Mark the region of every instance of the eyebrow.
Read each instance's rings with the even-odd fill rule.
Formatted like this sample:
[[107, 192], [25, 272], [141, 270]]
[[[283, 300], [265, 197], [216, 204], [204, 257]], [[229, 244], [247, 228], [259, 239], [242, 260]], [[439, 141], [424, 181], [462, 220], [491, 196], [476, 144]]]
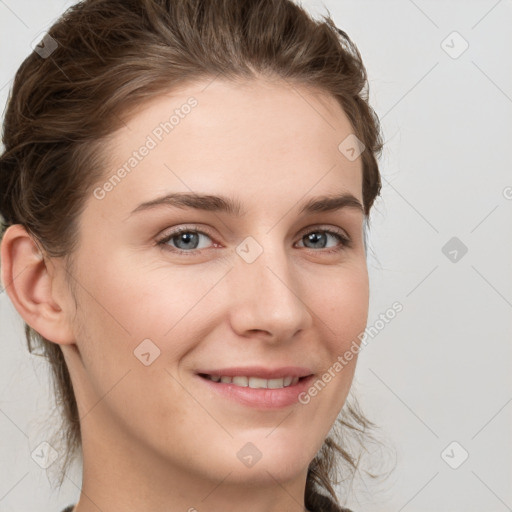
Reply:
[[[162, 206], [184, 208], [190, 208], [207, 211], [216, 212], [221, 212], [238, 217], [246, 215], [239, 201], [228, 197], [214, 195], [191, 193], [170, 193], [139, 205], [131, 212], [129, 216], [135, 213], [154, 209]], [[307, 213], [330, 212], [347, 208], [357, 210], [364, 214], [364, 207], [356, 197], [349, 193], [345, 193], [338, 195], [329, 195], [313, 198], [303, 204], [299, 211], [300, 214]]]

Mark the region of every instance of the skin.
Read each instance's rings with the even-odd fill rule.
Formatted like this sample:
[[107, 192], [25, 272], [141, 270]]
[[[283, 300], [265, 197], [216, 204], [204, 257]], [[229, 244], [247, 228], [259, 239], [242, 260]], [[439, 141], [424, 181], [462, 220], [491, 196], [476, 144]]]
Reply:
[[[307, 468], [322, 444], [345, 401], [353, 379], [357, 356], [310, 402], [272, 410], [258, 410], [214, 395], [193, 371], [254, 364], [273, 368], [291, 365], [306, 366], [319, 377], [366, 327], [369, 295], [362, 212], [354, 208], [300, 215], [300, 205], [310, 198], [349, 192], [362, 203], [362, 161], [346, 159], [337, 147], [354, 129], [336, 100], [320, 92], [267, 79], [233, 83], [216, 79], [197, 83], [155, 98], [132, 114], [107, 144], [110, 161], [105, 176], [109, 178], [167, 115], [193, 95], [199, 104], [101, 201], [90, 194], [80, 220], [80, 242], [70, 279], [60, 258], [41, 258], [36, 244], [19, 224], [8, 228], [2, 243], [2, 278], [12, 302], [24, 320], [45, 337], [61, 346], [73, 381], [81, 420], [84, 465], [82, 491], [75, 512], [204, 511], [288, 512], [303, 510]], [[134, 208], [167, 192], [192, 192], [236, 197], [246, 212], [243, 217], [188, 208], [162, 207], [130, 215]], [[155, 244], [174, 228], [183, 226], [209, 231], [200, 237], [198, 250], [175, 238], [164, 247]], [[147, 367], [133, 353], [142, 340], [150, 338], [161, 354]], [[235, 250], [250, 235], [264, 250], [250, 265]], [[250, 469], [240, 462], [237, 452], [249, 441], [259, 449], [263, 457]], [[310, 232], [325, 234], [325, 229], [341, 230], [352, 242], [349, 248], [329, 233], [316, 245], [304, 236]], [[172, 253], [172, 247], [188, 250], [190, 254]]]

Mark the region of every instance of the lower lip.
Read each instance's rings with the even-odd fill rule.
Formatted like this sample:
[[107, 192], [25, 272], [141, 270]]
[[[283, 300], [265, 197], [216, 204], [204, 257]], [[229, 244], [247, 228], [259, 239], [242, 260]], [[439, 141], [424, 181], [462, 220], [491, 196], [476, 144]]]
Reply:
[[197, 376], [200, 380], [216, 393], [250, 407], [262, 409], [274, 409], [283, 408], [294, 404], [298, 402], [299, 395], [307, 390], [314, 376], [313, 375], [300, 379], [295, 385], [291, 385], [287, 387], [276, 389], [242, 387], [229, 383], [216, 382], [198, 375]]

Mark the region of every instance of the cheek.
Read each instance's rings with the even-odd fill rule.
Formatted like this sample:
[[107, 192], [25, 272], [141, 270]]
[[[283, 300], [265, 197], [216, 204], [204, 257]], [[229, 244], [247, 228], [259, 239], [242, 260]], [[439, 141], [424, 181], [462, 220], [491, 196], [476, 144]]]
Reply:
[[310, 296], [314, 299], [310, 305], [316, 316], [316, 324], [320, 332], [323, 343], [320, 349], [324, 351], [326, 365], [318, 379], [311, 387], [305, 400], [311, 400], [310, 405], [315, 414], [324, 419], [324, 425], [331, 425], [345, 401], [351, 386], [355, 370], [360, 342], [359, 337], [366, 327], [369, 302], [369, 283], [367, 270], [365, 262], [357, 262], [340, 270], [335, 276], [331, 275], [322, 292], [317, 279], [317, 286], [311, 286]]
[[[124, 379], [117, 396], [121, 402], [134, 400], [145, 388], [145, 396], [153, 396], [154, 389], [166, 388], [164, 403], [173, 396], [180, 396], [183, 390], [172, 376], [180, 378], [180, 362], [207, 337], [219, 315], [211, 312], [220, 304], [211, 304], [216, 292], [208, 293], [220, 279], [226, 270], [220, 269], [200, 275], [199, 270], [193, 266], [178, 268], [146, 268], [142, 265], [124, 265], [118, 260], [97, 267], [81, 280], [89, 293], [82, 291], [80, 299], [82, 303], [80, 322], [88, 335], [77, 342], [82, 353], [90, 381], [97, 396], [103, 396], [129, 370], [129, 375]], [[122, 395], [131, 382], [138, 382], [132, 394]], [[179, 401], [170, 408], [176, 416], [186, 413], [176, 410]], [[163, 405], [159, 403], [155, 410], [161, 410]], [[155, 395], [151, 400], [159, 402]]]
[[132, 256], [131, 260], [121, 256], [115, 260], [111, 259], [105, 263], [99, 263], [85, 280], [88, 293], [85, 298], [91, 305], [99, 322], [99, 327], [118, 332], [118, 337], [130, 338], [133, 342], [152, 336], [159, 339], [172, 335], [173, 330], [181, 326], [190, 311], [197, 306], [208, 287], [208, 281], [186, 269], [168, 267], [162, 269], [149, 267]]
[[366, 326], [369, 303], [369, 285], [367, 269], [365, 264], [358, 264], [342, 269], [338, 274], [329, 276], [324, 282], [324, 286], [320, 287], [320, 282], [315, 279], [316, 287], [311, 283], [309, 296], [315, 298], [311, 305], [314, 313], [318, 316], [318, 322], [330, 343], [332, 349], [341, 350], [362, 332]]
[[[195, 346], [198, 335], [190, 333], [190, 321], [194, 308], [204, 293], [201, 287], [187, 287], [188, 278], [174, 274], [164, 280], [155, 278], [153, 274], [111, 264], [106, 264], [81, 278], [82, 287], [77, 296], [79, 307], [76, 324], [77, 343], [86, 372], [83, 376], [84, 389], [81, 398], [84, 404], [84, 411], [91, 409], [100, 397], [104, 397], [100, 402], [105, 414], [112, 412], [123, 421], [134, 421], [144, 428], [144, 423], [150, 415], [159, 416], [158, 421], [183, 419], [189, 414], [179, 398], [183, 393], [183, 389], [173, 376], [177, 378], [176, 366], [184, 355]], [[140, 419], [134, 420], [130, 414], [134, 407], [140, 414]], [[144, 353], [149, 353], [150, 364], [144, 365]]]

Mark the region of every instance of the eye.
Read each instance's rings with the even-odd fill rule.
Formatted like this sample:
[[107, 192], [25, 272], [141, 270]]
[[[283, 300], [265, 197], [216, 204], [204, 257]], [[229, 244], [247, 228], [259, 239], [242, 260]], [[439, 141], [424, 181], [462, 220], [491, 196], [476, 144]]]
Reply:
[[[329, 249], [322, 252], [332, 253], [340, 251], [347, 247], [351, 247], [351, 240], [342, 232], [337, 230], [317, 228], [308, 232], [302, 236], [301, 241], [312, 244], [312, 247], [307, 247], [305, 248], [322, 249]], [[329, 248], [325, 247], [329, 237], [333, 238], [339, 242], [339, 245]]]
[[[205, 246], [200, 246], [201, 239], [202, 237], [212, 239], [208, 234], [198, 230], [186, 227], [182, 227], [175, 230], [170, 233], [164, 238], [157, 242], [157, 245], [161, 246], [165, 246], [166, 249], [180, 253], [190, 253], [194, 250], [200, 250], [206, 248]], [[170, 247], [169, 242], [174, 242]]]
[[[213, 239], [208, 233], [194, 228], [184, 226], [176, 229], [169, 233], [163, 238], [157, 242], [157, 245], [162, 247], [166, 250], [180, 254], [193, 255], [208, 247], [207, 241], [205, 245], [201, 245], [202, 239]], [[352, 242], [341, 230], [325, 229], [316, 228], [303, 234], [300, 241], [306, 249], [318, 249], [323, 251], [316, 251], [314, 252], [331, 253], [340, 251], [347, 247], [351, 247]], [[327, 245], [330, 238], [339, 243], [329, 247]], [[313, 245], [310, 247], [305, 246], [304, 242]]]

